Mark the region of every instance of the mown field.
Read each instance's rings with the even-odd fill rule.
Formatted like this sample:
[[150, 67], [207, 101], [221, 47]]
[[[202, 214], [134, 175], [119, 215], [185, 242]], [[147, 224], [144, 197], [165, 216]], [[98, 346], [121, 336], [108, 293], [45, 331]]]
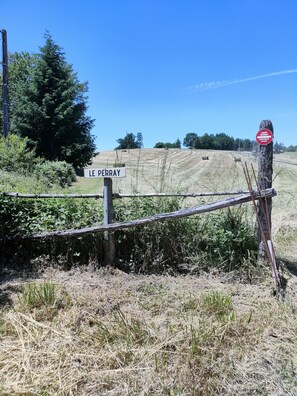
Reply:
[[[276, 155], [274, 165], [274, 187], [278, 194], [273, 200], [272, 227], [276, 253], [287, 283], [285, 301], [278, 301], [274, 293], [270, 270], [264, 266], [251, 268], [247, 264], [241, 271], [221, 272], [218, 268], [199, 275], [158, 275], [129, 274], [114, 268], [89, 266], [74, 267], [67, 271], [61, 270], [58, 265], [48, 268], [42, 261], [34, 263], [41, 270], [19, 272], [4, 266], [2, 270], [0, 289], [0, 395], [80, 396], [111, 395], [175, 396], [230, 395], [297, 396], [297, 305], [297, 264], [296, 243], [297, 213], [296, 195], [297, 191], [297, 157], [295, 152]], [[125, 162], [127, 178], [113, 182], [114, 192], [189, 192], [234, 191], [247, 189], [242, 169], [244, 163], [258, 165], [254, 154], [228, 152], [150, 149], [137, 150], [101, 152], [94, 158], [93, 167], [110, 166]], [[90, 193], [102, 191], [102, 181], [79, 178], [70, 190]], [[183, 206], [198, 205], [203, 200], [185, 199]], [[234, 157], [241, 157], [242, 162], [235, 162]], [[209, 161], [202, 160], [202, 156], [209, 156]]]
[[[100, 152], [94, 159], [92, 167], [111, 167], [118, 163], [126, 165], [126, 178], [120, 179], [114, 179], [113, 186], [114, 192], [130, 193], [137, 192], [145, 193], [162, 192], [215, 192], [248, 190], [243, 171], [243, 164], [247, 164], [250, 169], [252, 164], [257, 173], [257, 155], [252, 153], [245, 153], [206, 150], [152, 149], [135, 150], [111, 151]], [[275, 155], [274, 160], [273, 186], [277, 192], [277, 196], [273, 200], [272, 231], [279, 255], [292, 261], [297, 260], [297, 243], [294, 237], [297, 226], [297, 153], [283, 153]], [[87, 193], [102, 191], [103, 179], [90, 180], [83, 178], [79, 178], [78, 183], [74, 188]], [[199, 200], [188, 199], [183, 203], [187, 206], [195, 206]], [[242, 162], [235, 162], [235, 158], [240, 158]], [[210, 160], [202, 160], [206, 155]]]

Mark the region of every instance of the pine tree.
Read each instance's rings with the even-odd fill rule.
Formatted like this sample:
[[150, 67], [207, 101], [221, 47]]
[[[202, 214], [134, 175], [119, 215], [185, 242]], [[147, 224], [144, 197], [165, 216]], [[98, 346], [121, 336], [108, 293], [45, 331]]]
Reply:
[[71, 65], [67, 64], [64, 53], [60, 47], [55, 43], [50, 35], [46, 33], [44, 46], [40, 48], [40, 52], [35, 66], [26, 83], [22, 83], [20, 89], [22, 94], [17, 97], [14, 109], [12, 123], [12, 131], [24, 137], [28, 137], [37, 154], [49, 160], [64, 160], [76, 167], [82, 167], [89, 164], [95, 150], [94, 137], [90, 134], [94, 121], [86, 115], [87, 107], [86, 100], [87, 84], [79, 82], [76, 75], [73, 71]]

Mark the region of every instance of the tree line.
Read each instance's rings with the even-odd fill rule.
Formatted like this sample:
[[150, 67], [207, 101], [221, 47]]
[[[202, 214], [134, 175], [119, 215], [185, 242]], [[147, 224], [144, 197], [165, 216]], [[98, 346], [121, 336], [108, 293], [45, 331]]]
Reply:
[[188, 133], [185, 137], [183, 141], [183, 145], [188, 148], [203, 149], [226, 150], [235, 150], [252, 151], [253, 149], [254, 143], [251, 139], [246, 139], [234, 138], [224, 133], [211, 134], [205, 133], [200, 136], [195, 133]]
[[[205, 149], [228, 150], [235, 150], [252, 151], [255, 144], [256, 143], [249, 139], [236, 139], [224, 133], [214, 134], [208, 134], [206, 133], [200, 136], [195, 133], [188, 133], [183, 140], [183, 146], [184, 146], [190, 149]], [[132, 133], [126, 133], [126, 136], [117, 140], [119, 144], [115, 149], [126, 149], [139, 148], [143, 147], [143, 137], [141, 133], [138, 133], [137, 136]], [[154, 146], [154, 148], [181, 148], [181, 142], [178, 138], [174, 143], [166, 142], [157, 142]]]

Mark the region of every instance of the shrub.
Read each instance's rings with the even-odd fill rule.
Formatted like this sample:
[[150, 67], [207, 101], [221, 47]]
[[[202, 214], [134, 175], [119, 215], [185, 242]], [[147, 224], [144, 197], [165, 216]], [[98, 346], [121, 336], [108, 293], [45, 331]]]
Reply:
[[0, 169], [11, 172], [17, 172], [22, 174], [26, 174], [32, 172], [38, 160], [36, 157], [35, 151], [28, 148], [28, 138], [22, 138], [14, 134], [10, 134], [6, 140], [4, 137], [0, 137]]
[[37, 180], [33, 173], [30, 175], [23, 175], [19, 173], [11, 172], [0, 170], [0, 192], [10, 192], [29, 193], [33, 192], [37, 194], [39, 193], [43, 193], [49, 189], [43, 182], [43, 180]]
[[59, 161], [53, 162], [49, 161], [45, 161], [38, 164], [35, 169], [35, 174], [37, 178], [45, 181], [48, 185], [50, 187], [56, 184], [62, 187], [70, 186], [76, 179], [75, 171], [72, 165], [64, 161]]
[[103, 214], [103, 208], [98, 206], [98, 202], [87, 200], [59, 199], [50, 199], [46, 200], [42, 199], [25, 199], [5, 197], [0, 197], [0, 236], [7, 235], [11, 237], [45, 231], [55, 230], [60, 229], [77, 228], [90, 226], [102, 222]]

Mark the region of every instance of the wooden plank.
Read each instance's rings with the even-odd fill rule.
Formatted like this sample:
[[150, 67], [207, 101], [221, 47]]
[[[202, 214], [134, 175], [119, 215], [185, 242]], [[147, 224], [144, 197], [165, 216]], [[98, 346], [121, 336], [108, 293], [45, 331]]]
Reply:
[[238, 205], [252, 201], [252, 199], [257, 200], [275, 196], [276, 194], [275, 189], [268, 189], [261, 192], [253, 191], [252, 194], [245, 194], [238, 197], [234, 197], [212, 203], [205, 205], [183, 209], [177, 211], [154, 215], [153, 216], [137, 220], [118, 223], [114, 223], [106, 225], [102, 225], [79, 229], [66, 230], [46, 232], [36, 234], [29, 236], [24, 236], [25, 239], [40, 239], [48, 237], [79, 236], [78, 235], [99, 233], [107, 231], [115, 231], [121, 229], [126, 229], [141, 225], [143, 225], [165, 220], [181, 218], [189, 216], [208, 212], [233, 206]]

